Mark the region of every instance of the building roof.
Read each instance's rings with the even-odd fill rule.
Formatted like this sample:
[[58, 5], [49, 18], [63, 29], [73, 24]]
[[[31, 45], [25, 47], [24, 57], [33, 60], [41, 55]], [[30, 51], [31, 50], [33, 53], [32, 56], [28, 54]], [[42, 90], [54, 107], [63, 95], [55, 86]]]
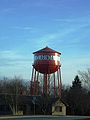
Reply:
[[55, 99], [57, 100], [53, 102], [52, 105], [55, 105], [57, 103], [55, 102], [60, 102], [64, 104], [65, 106], [69, 106], [68, 105], [66, 102], [59, 98], [60, 99]]
[[61, 53], [54, 50], [46, 46], [46, 47], [35, 52], [33, 52], [33, 54], [38, 53], [56, 53], [61, 54]]

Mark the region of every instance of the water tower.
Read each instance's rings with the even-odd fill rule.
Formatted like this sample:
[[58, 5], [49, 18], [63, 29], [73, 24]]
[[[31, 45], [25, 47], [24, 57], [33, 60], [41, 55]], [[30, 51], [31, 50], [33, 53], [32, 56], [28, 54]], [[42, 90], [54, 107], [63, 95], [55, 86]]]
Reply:
[[[61, 67], [60, 62], [60, 55], [62, 54], [48, 47], [46, 47], [42, 49], [33, 53], [34, 55], [34, 60], [32, 72], [31, 82], [32, 94], [33, 95], [38, 95], [38, 87], [37, 87], [40, 81], [39, 77], [41, 73], [43, 76], [43, 88], [42, 93], [45, 94], [49, 94], [50, 91], [49, 90], [50, 87], [49, 80], [51, 74], [53, 77], [51, 80], [53, 80], [52, 83], [53, 81], [54, 96], [56, 96], [56, 90], [58, 90], [58, 95], [61, 96], [61, 78], [60, 65]], [[56, 85], [57, 83], [57, 87]]]

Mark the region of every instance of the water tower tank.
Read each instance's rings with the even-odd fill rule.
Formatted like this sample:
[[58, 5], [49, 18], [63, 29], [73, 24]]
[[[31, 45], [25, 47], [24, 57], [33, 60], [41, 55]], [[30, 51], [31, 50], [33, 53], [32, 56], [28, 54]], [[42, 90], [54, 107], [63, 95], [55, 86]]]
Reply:
[[60, 66], [60, 55], [62, 54], [48, 47], [46, 47], [42, 49], [33, 53], [34, 55], [34, 61], [33, 66], [35, 69], [37, 71], [44, 74], [50, 74], [56, 72]]

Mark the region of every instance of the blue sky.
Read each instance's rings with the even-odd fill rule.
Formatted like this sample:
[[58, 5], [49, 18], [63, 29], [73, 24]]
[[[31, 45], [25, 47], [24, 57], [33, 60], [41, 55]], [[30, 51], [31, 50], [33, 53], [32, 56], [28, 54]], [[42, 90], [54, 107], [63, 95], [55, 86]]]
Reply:
[[61, 60], [62, 68], [61, 66], [62, 76], [62, 82], [66, 84], [71, 84], [75, 76], [78, 72], [78, 70], [82, 70], [81, 71], [85, 70], [90, 67], [90, 0], [0, 0], [0, 74], [1, 78], [3, 76], [12, 77], [16, 75], [29, 80], [31, 77], [31, 71], [33, 60], [33, 52], [47, 46], [58, 51], [62, 53], [61, 56]]

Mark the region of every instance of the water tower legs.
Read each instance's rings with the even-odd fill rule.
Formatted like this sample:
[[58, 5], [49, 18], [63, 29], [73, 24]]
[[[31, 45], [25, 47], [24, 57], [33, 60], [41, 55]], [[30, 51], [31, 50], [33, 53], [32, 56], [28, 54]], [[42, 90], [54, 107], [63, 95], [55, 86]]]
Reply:
[[[47, 95], [51, 93], [52, 91], [52, 89], [49, 88], [53, 88], [53, 91], [55, 93], [53, 93], [55, 97], [58, 95], [58, 97], [61, 97], [61, 91], [62, 87], [61, 78], [61, 72], [60, 67], [57, 72], [52, 74], [53, 75], [47, 74], [43, 74], [43, 78], [41, 80], [40, 75], [42, 73], [40, 73], [33, 68], [32, 70], [32, 74], [30, 88], [30, 94], [33, 95], [39, 95], [39, 88], [42, 92], [42, 94], [46, 94]], [[43, 80], [43, 84], [41, 84], [42, 86], [44, 88], [41, 89], [40, 83], [42, 83]], [[53, 85], [50, 84], [50, 80], [53, 81]], [[52, 76], [52, 78], [49, 77]]]
[[34, 85], [33, 94], [37, 93], [36, 92], [36, 71], [35, 69], [34, 80]]
[[56, 84], [55, 73], [53, 73], [54, 83], [54, 95], [56, 98]]
[[44, 79], [43, 84], [44, 82], [43, 87], [43, 94], [48, 94], [49, 90], [48, 92], [48, 88], [49, 84], [48, 86], [48, 81], [49, 77], [48, 79], [48, 74], [44, 74], [44, 78], [43, 81]]
[[39, 89], [39, 81], [38, 80], [39, 72], [37, 72], [33, 67], [32, 71], [32, 75], [30, 85], [30, 95], [38, 95]]
[[61, 88], [62, 90], [61, 86], [62, 88], [61, 77], [61, 72], [60, 67], [57, 72], [58, 84], [58, 95], [61, 99]]
[[37, 72], [37, 76], [36, 81], [37, 79], [36, 89], [37, 87], [36, 91], [36, 95], [38, 95], [39, 91], [39, 81], [38, 80], [39, 76], [39, 72]]

